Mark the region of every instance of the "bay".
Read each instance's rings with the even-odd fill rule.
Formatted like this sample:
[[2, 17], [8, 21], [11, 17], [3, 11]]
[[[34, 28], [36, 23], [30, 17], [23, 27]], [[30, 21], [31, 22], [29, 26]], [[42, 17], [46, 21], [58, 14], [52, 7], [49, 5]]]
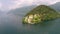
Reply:
[[22, 19], [25, 14], [22, 14], [18, 16], [19, 15], [9, 14], [3, 14], [1, 15], [0, 16], [0, 34], [60, 34], [60, 19], [57, 19], [49, 21], [43, 22], [42, 24], [34, 25], [28, 24], [24, 24], [22, 23]]

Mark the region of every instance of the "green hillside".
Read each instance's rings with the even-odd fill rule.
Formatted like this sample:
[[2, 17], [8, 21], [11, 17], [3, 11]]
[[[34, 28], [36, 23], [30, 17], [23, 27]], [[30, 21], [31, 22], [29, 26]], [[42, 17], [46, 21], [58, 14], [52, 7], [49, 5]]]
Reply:
[[45, 21], [52, 20], [60, 17], [60, 14], [53, 9], [48, 6], [42, 5], [39, 6], [35, 8], [25, 15], [23, 19], [23, 23], [34, 24], [41, 23]]

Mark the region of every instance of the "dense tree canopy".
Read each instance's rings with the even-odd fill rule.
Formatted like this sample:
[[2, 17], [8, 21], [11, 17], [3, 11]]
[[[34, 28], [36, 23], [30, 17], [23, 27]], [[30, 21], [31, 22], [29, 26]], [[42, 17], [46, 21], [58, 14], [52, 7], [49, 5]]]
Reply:
[[23, 23], [27, 23], [34, 24], [39, 23], [50, 20], [55, 19], [60, 17], [60, 14], [53, 9], [48, 6], [42, 5], [39, 6], [35, 8], [25, 15], [24, 20], [23, 18]]

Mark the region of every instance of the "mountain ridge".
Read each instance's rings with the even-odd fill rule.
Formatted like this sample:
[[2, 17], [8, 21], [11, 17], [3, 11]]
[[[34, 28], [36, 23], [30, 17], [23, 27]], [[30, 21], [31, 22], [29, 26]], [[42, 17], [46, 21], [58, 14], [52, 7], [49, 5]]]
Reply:
[[[23, 15], [23, 16], [34, 8], [37, 6], [35, 5], [31, 5], [33, 6], [27, 6], [20, 8], [15, 9], [8, 12], [8, 14], [12, 14], [16, 15], [20, 16], [18, 15]], [[49, 5], [50, 7], [57, 11], [60, 11], [60, 7], [59, 9], [60, 5], [60, 2], [58, 2], [52, 5]]]
[[60, 2], [58, 2], [52, 5], [49, 6], [51, 7], [57, 11], [60, 11]]

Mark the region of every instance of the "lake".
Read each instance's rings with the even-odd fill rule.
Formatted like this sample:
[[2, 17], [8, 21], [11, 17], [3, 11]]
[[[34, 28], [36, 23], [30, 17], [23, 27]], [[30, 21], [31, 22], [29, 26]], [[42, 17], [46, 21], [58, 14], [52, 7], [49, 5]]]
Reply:
[[1, 15], [0, 16], [0, 34], [60, 34], [60, 19], [58, 19], [50, 21], [42, 22], [44, 23], [36, 25], [26, 24], [22, 24], [22, 21], [23, 15], [17, 16], [19, 15], [9, 14], [3, 14]]

